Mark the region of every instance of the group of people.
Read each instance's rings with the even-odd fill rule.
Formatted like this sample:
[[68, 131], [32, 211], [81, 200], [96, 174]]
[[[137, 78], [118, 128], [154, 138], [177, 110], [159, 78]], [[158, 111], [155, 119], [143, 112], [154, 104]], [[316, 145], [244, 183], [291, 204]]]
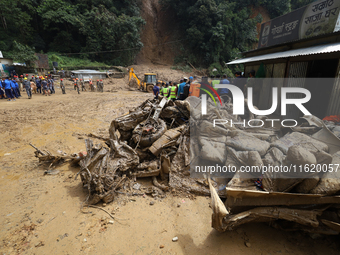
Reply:
[[32, 97], [32, 91], [36, 93], [42, 93], [47, 96], [55, 93], [54, 84], [54, 79], [50, 76], [33, 76], [29, 78], [27, 73], [26, 75], [20, 75], [20, 78], [16, 75], [12, 75], [11, 77], [5, 76], [2, 77], [2, 81], [0, 83], [0, 99], [6, 99], [9, 101], [14, 101], [21, 97], [21, 91], [24, 89], [26, 92], [29, 99], [33, 98]]
[[[153, 91], [155, 98], [157, 99], [159, 95], [166, 97], [170, 100], [185, 100], [187, 97], [192, 96], [200, 97], [201, 94], [206, 93], [203, 89], [204, 89], [204, 85], [213, 89], [216, 90], [220, 97], [226, 102], [229, 100], [232, 100], [232, 96], [230, 92], [227, 88], [223, 88], [217, 89], [216, 86], [218, 84], [231, 84], [230, 79], [228, 79], [226, 74], [221, 75], [211, 76], [210, 79], [208, 77], [204, 77], [199, 81], [198, 76], [190, 76], [189, 79], [185, 77], [178, 83], [173, 83], [171, 80], [167, 83], [161, 82], [157, 82], [156, 86], [154, 86]], [[249, 80], [255, 76], [255, 71], [251, 71], [248, 75], [249, 76], [248, 80], [242, 76], [242, 72], [235, 72], [235, 77], [232, 81], [232, 84], [245, 91], [248, 83], [251, 87], [251, 80]], [[200, 89], [202, 86], [202, 90]]]
[[[92, 79], [89, 79], [89, 91], [90, 91], [94, 92], [97, 87], [97, 89], [98, 92], [103, 92], [104, 84], [102, 80], [97, 80], [96, 86], [93, 83]], [[80, 94], [80, 86], [82, 91], [87, 91], [85, 85], [85, 81], [82, 79], [74, 78], [73, 81], [74, 86], [74, 90], [77, 90], [78, 94]]]
[[[15, 74], [11, 73], [11, 77], [5, 76], [2, 77], [2, 81], [0, 83], [0, 99], [6, 99], [9, 101], [14, 101], [21, 97], [21, 91], [26, 91], [29, 99], [33, 98], [32, 97], [32, 92], [38, 93], [42, 94], [46, 96], [50, 96], [55, 93], [55, 82], [53, 78], [50, 74], [47, 76], [36, 76], [32, 75], [30, 78], [28, 74], [18, 76]], [[98, 92], [103, 92], [104, 85], [102, 80], [97, 80], [97, 86], [94, 85], [90, 78], [89, 85], [90, 91], [95, 91], [96, 87]], [[87, 91], [85, 85], [85, 81], [81, 79], [76, 78], [74, 81], [74, 89], [78, 91], [78, 94], [80, 94], [80, 85], [82, 90], [83, 91]], [[60, 87], [62, 91], [62, 94], [66, 94], [64, 80], [60, 78]]]

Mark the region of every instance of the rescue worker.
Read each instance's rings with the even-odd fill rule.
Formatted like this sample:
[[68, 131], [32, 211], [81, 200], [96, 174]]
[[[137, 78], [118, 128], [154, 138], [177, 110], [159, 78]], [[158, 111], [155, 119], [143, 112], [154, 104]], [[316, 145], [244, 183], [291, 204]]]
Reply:
[[169, 91], [170, 93], [169, 85], [167, 82], [165, 85], [165, 89], [164, 87], [162, 92], [164, 97], [169, 97], [169, 93], [170, 95]]
[[19, 89], [19, 86], [16, 81], [15, 78], [11, 78], [11, 82], [12, 86], [13, 95], [17, 98], [21, 97]]
[[5, 88], [4, 87], [5, 83], [4, 85], [5, 78], [3, 75], [2, 80], [1, 82], [0, 80], [0, 96], [1, 98], [0, 99], [5, 99]]
[[78, 89], [76, 87], [76, 79], [75, 78], [73, 79], [74, 85], [74, 90]]
[[19, 85], [20, 91], [23, 91], [23, 75], [20, 75], [20, 77], [19, 81], [20, 81]]
[[50, 80], [50, 86], [51, 94], [55, 94], [54, 83], [54, 82], [53, 78], [50, 78], [49, 82]]
[[12, 92], [12, 84], [8, 77], [5, 77], [3, 84], [7, 98], [8, 98], [8, 101], [16, 101]]
[[100, 90], [99, 85], [99, 81], [98, 79], [96, 84], [97, 86], [97, 92], [101, 91]]
[[158, 98], [160, 91], [160, 82], [157, 82], [155, 86], [153, 87], [153, 91], [155, 98], [155, 99], [159, 99]]
[[197, 76], [194, 76], [192, 81], [190, 85], [189, 96], [201, 97], [200, 96], [200, 91], [201, 91], [200, 89], [201, 85], [198, 81]]
[[50, 91], [49, 91], [47, 82], [44, 77], [43, 79], [42, 77], [42, 84], [43, 92], [45, 96], [49, 95], [50, 97]]
[[185, 76], [183, 79], [183, 82], [179, 84], [177, 93], [177, 97], [179, 100], [183, 100], [185, 99], [184, 96], [184, 86], [185, 86], [187, 82], [187, 78]]
[[82, 91], [86, 91], [85, 84], [84, 80], [82, 79], [80, 79], [80, 83], [81, 85]]
[[80, 91], [79, 80], [80, 79], [76, 78], [76, 86], [78, 94], [80, 94]]
[[100, 88], [100, 92], [103, 92], [103, 88], [104, 86], [102, 78], [99, 83]]
[[36, 82], [37, 92], [41, 94], [41, 81], [37, 76]]
[[218, 74], [217, 73], [216, 78], [215, 78], [211, 81], [211, 85], [217, 92], [217, 88], [214, 87], [218, 84], [220, 84], [220, 77], [222, 77]]
[[[222, 88], [218, 90], [219, 93], [221, 98], [223, 99], [224, 103], [228, 102], [230, 100], [229, 91], [227, 88]], [[230, 84], [230, 82], [227, 78], [227, 75], [225, 74], [223, 74], [223, 77], [221, 81], [220, 80], [220, 84]]]
[[32, 79], [30, 83], [31, 91], [32, 95], [34, 91], [35, 95], [37, 92], [37, 88], [35, 83]]
[[176, 100], [177, 89], [177, 85], [173, 84], [172, 83], [171, 81], [170, 84], [173, 85], [169, 88], [170, 92], [169, 90], [169, 95], [168, 99], [174, 101]]
[[89, 79], [90, 92], [91, 90], [93, 93], [94, 89], [92, 79]]
[[23, 83], [25, 89], [28, 96], [28, 99], [31, 99], [32, 95], [30, 81], [28, 81], [27, 77], [25, 77]]
[[62, 94], [66, 94], [65, 89], [64, 83], [63, 79], [60, 79], [60, 85], [62, 92]]

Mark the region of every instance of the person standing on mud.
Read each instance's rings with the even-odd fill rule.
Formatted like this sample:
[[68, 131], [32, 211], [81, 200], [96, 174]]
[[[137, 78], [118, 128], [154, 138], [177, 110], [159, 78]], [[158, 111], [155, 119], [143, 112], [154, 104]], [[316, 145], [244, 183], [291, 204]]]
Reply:
[[170, 92], [169, 94], [170, 91], [168, 82], [167, 84], [166, 82], [165, 87], [164, 89], [163, 87], [163, 96], [165, 97], [169, 97]]
[[31, 81], [27, 81], [29, 80], [25, 77], [23, 83], [25, 89], [28, 96], [28, 99], [31, 99], [32, 95], [31, 87], [30, 82]]
[[46, 82], [45, 78], [42, 78], [42, 84], [43, 92], [45, 96], [49, 95], [50, 97], [50, 93], [48, 87], [47, 80]]
[[5, 82], [4, 84], [5, 77], [2, 77], [2, 81], [0, 81], [0, 99], [5, 99], [6, 98], [5, 95], [5, 87], [4, 89]]
[[80, 79], [80, 83], [81, 85], [82, 91], [86, 91], [85, 83], [83, 79]]
[[49, 85], [51, 93], [51, 94], [55, 94], [54, 83], [53, 77], [52, 79], [51, 77], [49, 80], [50, 87]]
[[170, 83], [169, 91], [169, 95], [168, 99], [174, 101], [176, 100], [177, 90], [177, 86], [174, 82], [174, 85], [170, 80], [169, 85]]
[[5, 77], [4, 81], [3, 82], [6, 95], [8, 99], [8, 101], [16, 101], [12, 92], [12, 86], [11, 81], [7, 78], [9, 77]]
[[93, 83], [91, 79], [89, 79], [89, 83], [90, 91], [94, 92], [92, 91], [94, 91]]
[[79, 80], [80, 79], [76, 78], [76, 88], [79, 95], [80, 93], [80, 91]]
[[20, 80], [19, 87], [20, 91], [24, 90], [23, 89], [23, 75], [20, 75], [20, 77], [19, 82]]
[[98, 86], [99, 86], [99, 91], [102, 92], [103, 92], [103, 87], [104, 87], [102, 79], [101, 79]]
[[63, 79], [60, 79], [60, 85], [62, 92], [62, 94], [66, 94], [65, 89], [64, 83]]
[[159, 89], [160, 84], [158, 81], [154, 87], [153, 88], [153, 92], [156, 100], [157, 98], [158, 100], [158, 98], [160, 91], [160, 87]]
[[97, 88], [97, 92], [100, 92], [99, 84], [99, 80], [97, 80], [96, 84]]
[[37, 93], [40, 93], [41, 95], [41, 81], [37, 76], [36, 81]]
[[17, 98], [21, 97], [20, 96], [19, 92], [18, 94], [19, 87], [15, 80], [15, 78], [10, 78], [10, 79], [12, 90], [13, 95]]

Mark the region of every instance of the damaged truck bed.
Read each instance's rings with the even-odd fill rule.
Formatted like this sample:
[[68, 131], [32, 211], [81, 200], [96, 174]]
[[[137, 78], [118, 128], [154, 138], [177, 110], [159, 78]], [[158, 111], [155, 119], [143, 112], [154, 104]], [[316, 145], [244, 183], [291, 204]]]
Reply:
[[[102, 142], [97, 144], [90, 139], [85, 139], [86, 151], [80, 155], [54, 155], [36, 148], [36, 156], [42, 161], [57, 162], [70, 159], [79, 164], [80, 168], [79, 175], [88, 195], [86, 200], [87, 204], [95, 204], [101, 201], [107, 203], [112, 202], [117, 194], [148, 195], [164, 197], [167, 192], [179, 192], [203, 195], [211, 195], [213, 212], [212, 219], [212, 227], [220, 231], [232, 230], [240, 225], [252, 222], [269, 222], [272, 226], [287, 230], [301, 230], [309, 232], [336, 235], [340, 233], [340, 179], [337, 172], [321, 172], [311, 173], [307, 176], [297, 178], [280, 173], [271, 173], [244, 175], [239, 171], [242, 166], [299, 166], [307, 164], [333, 165], [340, 164], [340, 140], [328, 128], [323, 121], [313, 116], [302, 118], [299, 127], [277, 129], [273, 128], [251, 128], [240, 125], [229, 126], [224, 124], [213, 125], [212, 119], [231, 120], [235, 122], [254, 120], [253, 125], [257, 121], [267, 117], [261, 116], [254, 116], [248, 109], [243, 116], [233, 116], [233, 106], [229, 102], [217, 107], [211, 100], [207, 100], [207, 111], [209, 115], [202, 116], [201, 111], [202, 103], [200, 98], [190, 97], [184, 101], [169, 101], [165, 98], [156, 100], [147, 100], [128, 114], [112, 120], [107, 137], [94, 136]], [[198, 177], [192, 174], [192, 166], [201, 165], [202, 161], [234, 167], [237, 171], [231, 176], [217, 177], [206, 175]], [[153, 186], [145, 187], [137, 182], [139, 178], [150, 178]], [[335, 131], [334, 123], [328, 123]]]

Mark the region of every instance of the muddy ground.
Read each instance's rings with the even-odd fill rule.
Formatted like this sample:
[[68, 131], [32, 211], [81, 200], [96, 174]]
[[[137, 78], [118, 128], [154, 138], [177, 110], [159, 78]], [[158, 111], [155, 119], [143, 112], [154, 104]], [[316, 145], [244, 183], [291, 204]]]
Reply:
[[[211, 228], [211, 211], [209, 207], [210, 199], [206, 197], [191, 197], [186, 194], [168, 193], [166, 198], [138, 197], [130, 197], [121, 194], [116, 197], [114, 202], [102, 207], [117, 217], [113, 222], [105, 212], [94, 208], [82, 209], [82, 203], [86, 196], [86, 190], [82, 188], [80, 179], [73, 180], [79, 169], [68, 164], [59, 165], [55, 168], [60, 173], [55, 175], [43, 175], [48, 165], [40, 164], [34, 156], [34, 150], [27, 144], [31, 142], [38, 147], [47, 148], [51, 151], [61, 151], [71, 153], [85, 150], [84, 139], [88, 133], [93, 133], [106, 135], [111, 120], [126, 113], [148, 98], [152, 98], [151, 94], [126, 90], [126, 79], [105, 80], [105, 93], [83, 92], [79, 95], [72, 88], [71, 83], [67, 84], [67, 95], [62, 95], [60, 89], [56, 88], [56, 94], [50, 96], [34, 95], [30, 101], [22, 91], [22, 98], [14, 102], [0, 101], [0, 128], [1, 132], [0, 155], [0, 250], [1, 254], [171, 254], [326, 254], [339, 254], [338, 237], [321, 238], [298, 232], [284, 232], [262, 223], [245, 225], [234, 231], [219, 233]], [[146, 185], [151, 185], [151, 180], [147, 179], [142, 181]], [[168, 73], [164, 72], [164, 76], [174, 71], [169, 69]], [[171, 241], [177, 236], [178, 242]]]

